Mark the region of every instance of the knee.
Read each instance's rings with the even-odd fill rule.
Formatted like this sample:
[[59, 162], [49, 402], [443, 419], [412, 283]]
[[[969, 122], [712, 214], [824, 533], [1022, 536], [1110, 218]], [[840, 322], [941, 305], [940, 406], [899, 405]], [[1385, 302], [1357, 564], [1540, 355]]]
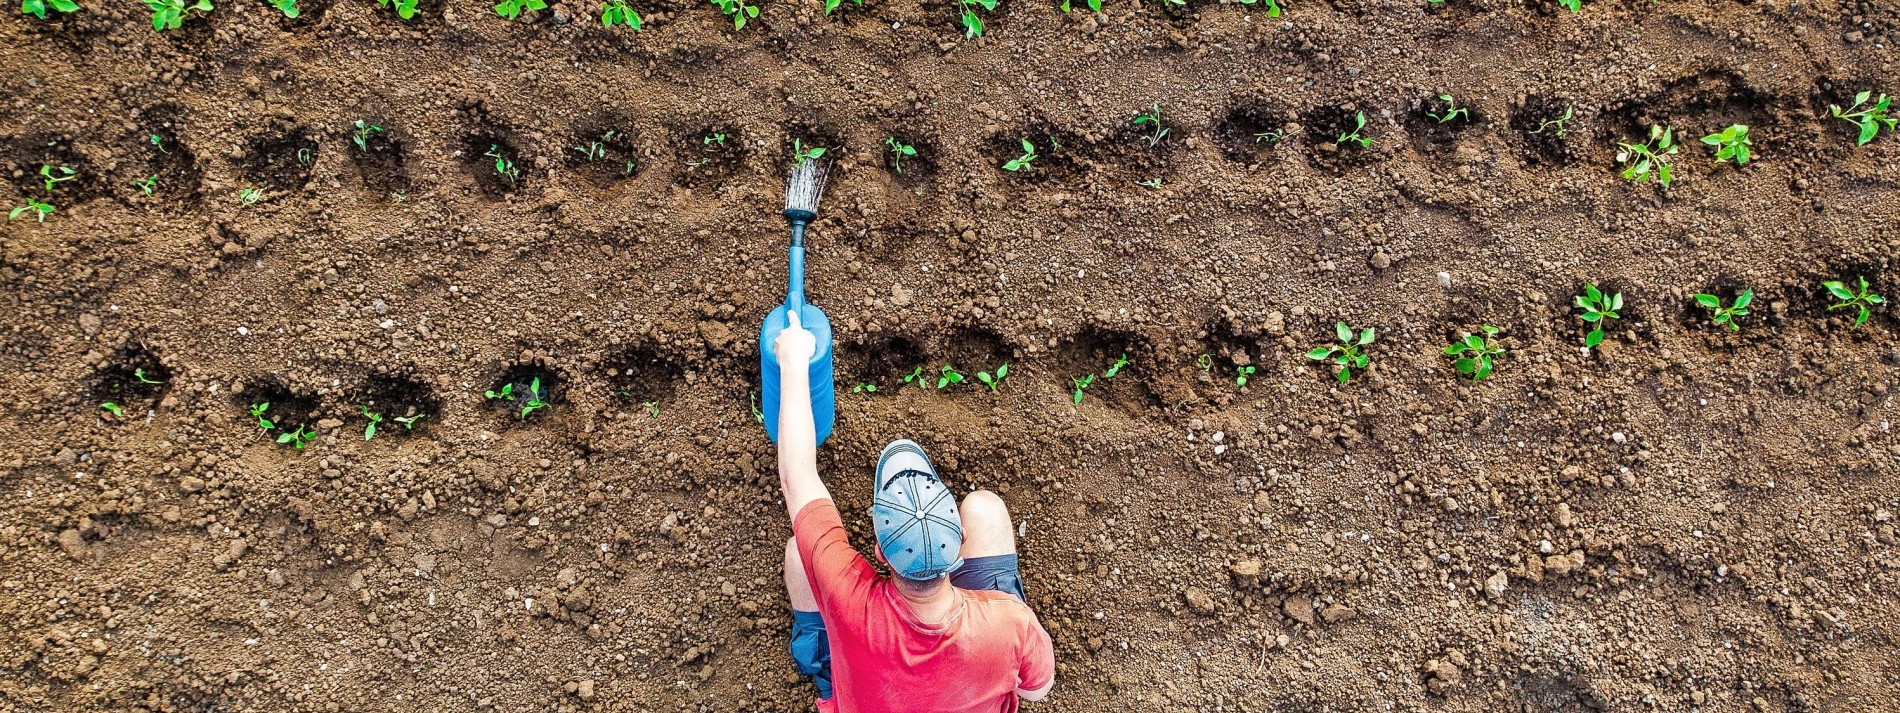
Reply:
[[966, 529], [979, 525], [992, 525], [999, 524], [1006, 528], [1010, 526], [1011, 520], [1006, 505], [1001, 497], [994, 492], [984, 489], [979, 489], [968, 494], [962, 499], [959, 509], [960, 516], [965, 522]]
[[797, 539], [794, 537], [786, 540], [784, 560], [788, 568], [799, 569], [803, 570], [797, 545]]

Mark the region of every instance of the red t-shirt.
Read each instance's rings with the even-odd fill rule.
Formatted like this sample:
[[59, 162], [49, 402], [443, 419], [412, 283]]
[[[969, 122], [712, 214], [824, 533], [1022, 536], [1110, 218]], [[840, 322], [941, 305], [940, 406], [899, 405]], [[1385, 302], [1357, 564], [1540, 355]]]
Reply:
[[821, 499], [804, 506], [793, 523], [798, 549], [824, 618], [830, 646], [833, 699], [817, 701], [821, 713], [1013, 713], [1018, 710], [1017, 689], [1032, 690], [1048, 685], [1054, 677], [1054, 655], [1051, 640], [1031, 610], [1011, 595], [993, 591], [954, 590], [960, 608], [944, 624], [933, 626], [918, 621], [888, 578], [879, 575], [868, 560], [850, 546], [838, 510], [830, 499]]

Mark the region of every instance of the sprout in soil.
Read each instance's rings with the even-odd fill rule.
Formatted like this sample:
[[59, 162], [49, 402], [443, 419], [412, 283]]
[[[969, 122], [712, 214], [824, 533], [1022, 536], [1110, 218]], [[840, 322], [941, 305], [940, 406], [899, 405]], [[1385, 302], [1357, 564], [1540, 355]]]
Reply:
[[1869, 319], [1871, 306], [1885, 304], [1884, 296], [1870, 292], [1868, 280], [1863, 276], [1858, 278], [1858, 291], [1852, 290], [1839, 281], [1827, 281], [1822, 284], [1828, 292], [1841, 302], [1829, 305], [1829, 310], [1848, 308], [1857, 309], [1858, 313], [1854, 323], [1856, 327], [1864, 325]]
[[394, 417], [391, 419], [403, 425], [405, 430], [413, 430], [416, 423], [428, 415], [425, 413], [419, 413], [412, 416], [400, 417]]
[[134, 370], [134, 376], [137, 381], [143, 384], [154, 385], [158, 385], [163, 383], [163, 381], [152, 379], [146, 376], [145, 369], [139, 368]]
[[484, 392], [485, 398], [491, 400], [498, 400], [514, 401], [513, 390], [514, 383], [508, 383], [498, 390], [488, 390]]
[[753, 417], [758, 423], [763, 424], [765, 420], [764, 413], [759, 406], [759, 393], [756, 389], [749, 393], [751, 399], [750, 410]]
[[705, 146], [716, 146], [720, 148], [724, 148], [727, 137], [724, 133], [713, 133], [702, 137], [702, 144]]
[[1101, 376], [1105, 379], [1114, 378], [1122, 369], [1128, 365], [1129, 359], [1126, 353], [1122, 353], [1117, 359]]
[[25, 205], [14, 208], [8, 214], [8, 221], [16, 220], [29, 211], [36, 213], [37, 222], [43, 222], [46, 216], [55, 211], [54, 205], [27, 197]]
[[133, 186], [139, 188], [145, 196], [151, 196], [155, 192], [158, 176], [153, 174], [140, 181], [133, 182]]
[[850, 391], [853, 393], [875, 393], [878, 388], [876, 384], [868, 382], [857, 382]]
[[901, 159], [907, 156], [916, 156], [916, 151], [914, 146], [900, 142], [893, 137], [888, 137], [883, 141], [892, 154], [892, 164], [894, 172], [902, 174]]
[[269, 0], [271, 5], [277, 8], [287, 18], [294, 19], [300, 16], [300, 11], [296, 4], [298, 0]]
[[526, 400], [519, 412], [519, 418], [524, 420], [535, 411], [548, 408], [552, 405], [544, 401], [544, 394], [541, 388], [540, 380], [537, 376], [531, 381]]
[[584, 160], [591, 161], [598, 161], [606, 156], [607, 144], [617, 135], [616, 131], [609, 130], [603, 134], [600, 140], [590, 142], [585, 146], [571, 147], [577, 152], [581, 154]]
[[502, 0], [494, 6], [494, 11], [499, 15], [508, 19], [515, 19], [519, 17], [525, 12], [546, 9], [547, 5], [545, 0]]
[[1693, 299], [1700, 305], [1712, 311], [1712, 321], [1718, 325], [1724, 325], [1732, 332], [1740, 332], [1737, 319], [1748, 314], [1747, 307], [1753, 300], [1752, 289], [1745, 289], [1727, 306], [1723, 306], [1720, 298], [1712, 294], [1701, 293], [1693, 295]]
[[1702, 137], [1700, 142], [1716, 147], [1715, 159], [1718, 163], [1733, 160], [1739, 166], [1747, 164], [1751, 156], [1752, 142], [1748, 135], [1749, 129], [1746, 125], [1734, 124], [1719, 132]]
[[601, 20], [604, 28], [611, 28], [617, 23], [636, 31], [643, 29], [643, 20], [636, 10], [623, 0], [608, 0], [600, 5]]
[[1873, 105], [1865, 109], [1860, 108], [1868, 102], [1872, 94], [1869, 90], [1856, 94], [1855, 103], [1845, 111], [1833, 104], [1829, 107], [1833, 117], [1841, 119], [1858, 126], [1860, 130], [1855, 145], [1863, 145], [1874, 139], [1883, 125], [1891, 133], [1899, 130], [1900, 119], [1888, 116], [1891, 99], [1887, 94], [1880, 94]]
[[120, 405], [113, 402], [104, 402], [99, 405], [100, 408], [111, 413], [114, 417], [123, 418], [124, 414], [123, 408]]
[[961, 24], [965, 27], [966, 38], [975, 38], [984, 34], [984, 24], [974, 10], [979, 7], [986, 11], [994, 11], [998, 0], [958, 0]]
[[1282, 9], [1276, 0], [1238, 0], [1242, 5], [1251, 5], [1257, 2], [1263, 2], [1266, 8], [1266, 13], [1267, 17], [1272, 18], [1278, 17], [1282, 14]]
[[169, 154], [169, 150], [164, 147], [165, 140], [161, 135], [155, 134], [149, 135], [149, 142], [162, 153]]
[[712, 4], [719, 8], [722, 13], [733, 18], [735, 30], [742, 30], [750, 19], [758, 17], [759, 8], [753, 5], [749, 5], [743, 0], [711, 0]]
[[1161, 113], [1158, 107], [1158, 103], [1153, 103], [1148, 111], [1140, 113], [1133, 119], [1133, 123], [1137, 128], [1146, 125], [1153, 131], [1143, 137], [1151, 149], [1155, 146], [1170, 133], [1170, 129], [1163, 126]]
[[1094, 381], [1096, 377], [1093, 373], [1083, 377], [1071, 379], [1074, 388], [1073, 389], [1072, 399], [1074, 404], [1078, 405], [1082, 402], [1084, 395], [1084, 390], [1090, 386]]
[[1235, 382], [1238, 387], [1245, 387], [1249, 381], [1251, 376], [1256, 372], [1256, 367], [1251, 365], [1236, 366], [1236, 377]]
[[1196, 363], [1204, 373], [1210, 373], [1213, 365], [1213, 356], [1209, 353], [1202, 353], [1197, 358]]
[[45, 190], [51, 192], [56, 188], [58, 183], [75, 179], [77, 172], [70, 167], [60, 166], [42, 165], [39, 172], [42, 178]]
[[1632, 182], [1639, 183], [1654, 180], [1666, 189], [1672, 183], [1672, 168], [1668, 158], [1678, 152], [1679, 148], [1675, 143], [1672, 128], [1651, 124], [1648, 141], [1639, 144], [1618, 143], [1617, 162], [1626, 166], [1621, 175]]
[[1349, 132], [1343, 133], [1337, 137], [1335, 144], [1343, 146], [1348, 142], [1356, 143], [1361, 149], [1368, 148], [1373, 141], [1369, 138], [1363, 137], [1361, 133], [1365, 127], [1366, 121], [1364, 111], [1358, 111], [1355, 115], [1355, 127]]
[[993, 374], [987, 371], [978, 372], [977, 376], [977, 380], [988, 388], [992, 393], [996, 393], [1003, 381], [1007, 376], [1009, 369], [1009, 365], [1005, 363], [997, 368]]
[[491, 144], [490, 148], [483, 156], [495, 159], [494, 167], [496, 172], [507, 180], [512, 186], [518, 182], [520, 171], [511, 159], [507, 158], [500, 148], [498, 144]]
[[1438, 94], [1438, 98], [1446, 104], [1446, 108], [1442, 114], [1432, 112], [1428, 110], [1426, 114], [1441, 124], [1447, 123], [1454, 120], [1462, 119], [1468, 123], [1472, 120], [1467, 107], [1458, 107], [1452, 94]]
[[1573, 13], [1580, 13], [1581, 10], [1582, 0], [1558, 0], [1558, 3]]
[[658, 419], [660, 411], [657, 401], [648, 401], [642, 403], [643, 408], [645, 409], [651, 419]]
[[1023, 153], [1020, 157], [1006, 161], [1003, 165], [1004, 170], [1014, 172], [1030, 168], [1033, 161], [1039, 158], [1035, 146], [1026, 138], [1021, 140], [1021, 145], [1023, 149]]
[[921, 388], [927, 388], [927, 379], [922, 376], [926, 367], [918, 366], [914, 371], [909, 374], [904, 376], [902, 380], [905, 384], [916, 383]]
[[1567, 132], [1567, 124], [1574, 116], [1574, 105], [1567, 105], [1561, 117], [1553, 119], [1540, 121], [1539, 126], [1534, 130], [1527, 132], [1534, 135], [1541, 134], [1547, 130], [1554, 130], [1553, 135], [1560, 138], [1565, 136]]
[[[1091, 11], [1100, 12], [1102, 7], [1101, 0], [1085, 0]], [[1072, 0], [1063, 0], [1060, 6], [1061, 11], [1065, 13], [1071, 12], [1072, 8], [1071, 6]], [[1245, 1], [1252, 2], [1250, 0]]]
[[294, 446], [295, 450], [300, 451], [304, 450], [308, 444], [314, 441], [317, 434], [306, 425], [301, 425], [294, 431], [282, 433], [277, 437], [276, 442], [280, 444], [289, 444]]
[[367, 152], [369, 139], [376, 134], [383, 133], [385, 129], [379, 125], [367, 123], [363, 118], [354, 122], [355, 131], [351, 135], [352, 141], [360, 151]]
[[1355, 369], [1363, 373], [1369, 363], [1369, 357], [1363, 349], [1373, 343], [1376, 337], [1374, 328], [1366, 328], [1356, 333], [1346, 322], [1337, 322], [1335, 326], [1335, 337], [1339, 343], [1317, 347], [1306, 353], [1307, 358], [1317, 361], [1324, 361], [1331, 359], [1337, 368], [1334, 375], [1338, 383], [1345, 383], [1350, 380]]
[[826, 153], [827, 148], [817, 146], [805, 147], [800, 139], [795, 138], [792, 156], [793, 165], [801, 165], [809, 161], [820, 158]]
[[1291, 134], [1285, 129], [1277, 129], [1253, 134], [1254, 143], [1265, 143], [1269, 145], [1273, 145], [1281, 143], [1287, 139]]
[[964, 375], [957, 370], [953, 365], [946, 364], [941, 367], [939, 376], [937, 381], [936, 388], [940, 390], [950, 386], [962, 383], [965, 379]]
[[308, 167], [312, 162], [314, 157], [313, 149], [307, 147], [297, 149], [295, 156], [297, 162]]
[[1461, 339], [1446, 346], [1443, 351], [1444, 354], [1458, 357], [1454, 362], [1455, 369], [1477, 381], [1485, 379], [1492, 373], [1494, 366], [1494, 357], [1502, 355], [1505, 351], [1495, 343], [1493, 338], [1501, 329], [1485, 324], [1481, 329], [1482, 334], [1465, 333]]
[[[825, 14], [829, 15], [842, 4], [842, 0], [824, 0], [824, 10]], [[853, 2], [861, 7], [864, 0], [853, 0]]]
[[143, 0], [152, 13], [152, 24], [155, 31], [160, 31], [179, 28], [187, 12], [195, 10], [201, 12], [209, 12], [214, 9], [211, 0], [198, 0], [190, 5], [186, 5], [184, 0]]
[[275, 426], [274, 422], [264, 417], [270, 406], [270, 402], [260, 402], [254, 403], [249, 406], [248, 412], [256, 421], [257, 426], [263, 431], [267, 431], [272, 430]]
[[417, 14], [418, 0], [377, 0], [378, 5], [384, 7], [393, 7], [401, 19], [406, 20], [412, 19]]
[[1161, 178], [1150, 178], [1148, 179], [1138, 180], [1134, 182], [1136, 185], [1155, 190], [1159, 190], [1163, 183]]
[[50, 8], [61, 13], [71, 13], [78, 10], [79, 6], [71, 0], [23, 0], [21, 9], [24, 14], [32, 15], [44, 21], [46, 10]]
[[381, 414], [372, 412], [365, 406], [359, 405], [359, 409], [368, 420], [364, 433], [365, 441], [369, 441], [373, 439], [383, 418]]
[[261, 200], [264, 194], [264, 188], [254, 187], [245, 187], [240, 190], [238, 195], [241, 206], [246, 207], [252, 206]]
[[1591, 326], [1591, 330], [1585, 335], [1584, 342], [1586, 348], [1592, 348], [1601, 343], [1604, 338], [1604, 328], [1608, 319], [1620, 318], [1618, 311], [1623, 305], [1623, 298], [1620, 292], [1606, 295], [1593, 283], [1586, 284], [1585, 293], [1574, 298], [1574, 304], [1582, 310], [1580, 318]]

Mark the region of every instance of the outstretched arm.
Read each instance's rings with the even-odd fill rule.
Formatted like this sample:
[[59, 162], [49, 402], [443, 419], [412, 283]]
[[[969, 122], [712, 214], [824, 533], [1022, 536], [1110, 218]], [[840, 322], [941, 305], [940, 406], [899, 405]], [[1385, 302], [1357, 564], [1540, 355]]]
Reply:
[[789, 517], [795, 519], [806, 504], [831, 497], [817, 472], [815, 424], [810, 399], [809, 364], [815, 349], [815, 336], [801, 325], [796, 312], [788, 312], [789, 326], [781, 332], [774, 346], [780, 370], [780, 384], [778, 426], [778, 464], [781, 487]]

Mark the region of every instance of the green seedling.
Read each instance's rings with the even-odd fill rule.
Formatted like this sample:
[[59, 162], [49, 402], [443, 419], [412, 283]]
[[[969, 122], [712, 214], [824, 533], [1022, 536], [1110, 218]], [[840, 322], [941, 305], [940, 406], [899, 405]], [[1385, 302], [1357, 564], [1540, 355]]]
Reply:
[[611, 141], [618, 132], [610, 130], [604, 133], [600, 140], [589, 142], [585, 147], [571, 147], [577, 152], [581, 154], [586, 161], [596, 161], [605, 157], [607, 149], [607, 142]]
[[724, 14], [732, 17], [735, 30], [742, 30], [750, 19], [758, 17], [759, 8], [753, 5], [749, 5], [743, 0], [709, 0]]
[[953, 365], [945, 365], [940, 368], [939, 376], [937, 381], [936, 388], [940, 390], [952, 385], [961, 384], [965, 379], [964, 375], [957, 370]]
[[154, 174], [140, 181], [134, 182], [132, 185], [140, 189], [145, 196], [150, 196], [154, 194], [157, 184], [158, 175]]
[[1006, 161], [1002, 166], [1004, 170], [1013, 172], [1023, 170], [1031, 167], [1033, 161], [1039, 158], [1035, 146], [1026, 138], [1021, 140], [1021, 144], [1024, 153], [1020, 157]]
[[270, 406], [270, 402], [260, 402], [251, 404], [248, 410], [249, 414], [255, 419], [257, 425], [261, 431], [267, 431], [272, 430], [275, 426], [274, 422], [264, 417]]
[[403, 417], [393, 417], [392, 420], [403, 425], [405, 431], [413, 430], [416, 423], [428, 415], [425, 413], [419, 413], [415, 415]]
[[418, 0], [377, 0], [378, 5], [384, 7], [392, 7], [401, 19], [406, 20], [412, 19], [417, 13]]
[[44, 189], [49, 192], [53, 191], [59, 183], [77, 178], [77, 171], [69, 167], [61, 166], [42, 165], [39, 172], [43, 181]]
[[892, 154], [892, 164], [894, 172], [902, 174], [901, 160], [908, 156], [915, 156], [917, 152], [914, 146], [897, 141], [894, 137], [888, 137], [883, 141]]
[[1580, 13], [1582, 4], [1582, 0], [1558, 0], [1558, 3], [1573, 13]]
[[1276, 129], [1268, 131], [1253, 134], [1254, 143], [1265, 143], [1269, 145], [1275, 145], [1283, 142], [1291, 135], [1286, 129]]
[[[829, 15], [836, 9], [842, 5], [842, 0], [825, 0], [824, 5], [824, 10], [825, 14]], [[864, 0], [853, 0], [855, 5], [862, 6]]]
[[241, 206], [246, 207], [252, 206], [263, 198], [265, 188], [253, 187], [245, 187], [240, 190], [238, 195]]
[[1163, 184], [1162, 178], [1150, 178], [1133, 182], [1137, 185], [1154, 190], [1159, 190]]
[[214, 9], [211, 0], [196, 0], [193, 4], [187, 5], [184, 0], [143, 0], [152, 13], [152, 24], [155, 31], [161, 31], [179, 28], [189, 11], [209, 12]]
[[977, 380], [988, 388], [992, 393], [996, 393], [1009, 372], [1009, 365], [1006, 363], [999, 366], [993, 374], [987, 371], [978, 372], [977, 376]]
[[[1100, 12], [1102, 7], [1101, 0], [1085, 0], [1091, 11]], [[1060, 6], [1061, 11], [1065, 13], [1071, 12], [1072, 8], [1071, 6], [1072, 0], [1063, 0]]]
[[1702, 293], [1693, 295], [1693, 299], [1700, 305], [1712, 311], [1712, 321], [1716, 324], [1725, 326], [1732, 332], [1739, 332], [1738, 318], [1749, 314], [1747, 309], [1753, 298], [1752, 289], [1744, 289], [1731, 304], [1724, 306], [1717, 295]]
[[146, 376], [145, 369], [135, 369], [134, 374], [135, 378], [139, 383], [151, 385], [158, 385], [164, 382], [152, 379]]
[[169, 150], [165, 148], [165, 140], [161, 135], [155, 134], [149, 135], [149, 143], [163, 153], [169, 154]]
[[100, 408], [109, 412], [115, 417], [124, 418], [124, 413], [123, 409], [120, 405], [113, 402], [105, 402], [100, 404]]
[[539, 379], [537, 376], [531, 382], [527, 397], [519, 413], [519, 418], [524, 420], [534, 411], [548, 408], [552, 405], [544, 401]]
[[[1438, 98], [1446, 103], [1446, 109], [1442, 114], [1426, 111], [1427, 115], [1442, 124], [1461, 118], [1467, 122], [1471, 120], [1468, 108], [1458, 106], [1452, 94], [1438, 94]], [[1434, 0], [1440, 2], [1444, 0]]]
[[294, 446], [295, 450], [300, 451], [304, 450], [309, 444], [315, 440], [317, 434], [306, 425], [301, 425], [294, 431], [282, 433], [277, 437], [276, 442], [280, 444], [289, 444]]
[[1155, 146], [1170, 133], [1170, 129], [1164, 127], [1161, 113], [1158, 107], [1158, 103], [1153, 103], [1148, 111], [1139, 114], [1133, 119], [1133, 123], [1137, 128], [1146, 125], [1153, 131], [1143, 137], [1151, 149]]
[[1251, 5], [1258, 2], [1264, 3], [1267, 17], [1272, 18], [1279, 17], [1282, 13], [1282, 9], [1276, 0], [1238, 0], [1242, 5]]
[[1559, 118], [1541, 121], [1537, 129], [1527, 132], [1534, 135], [1541, 134], [1547, 130], [1554, 129], [1553, 135], [1560, 138], [1565, 136], [1567, 132], [1567, 123], [1574, 117], [1574, 105], [1566, 105], [1564, 112]]
[[982, 21], [974, 10], [979, 7], [986, 11], [994, 11], [998, 0], [958, 0], [959, 4], [960, 20], [966, 31], [966, 38], [974, 38], [983, 35], [985, 27]]
[[636, 31], [643, 30], [643, 20], [637, 11], [623, 0], [608, 0], [600, 5], [601, 20], [604, 28], [612, 28], [616, 23]]
[[702, 144], [706, 146], [717, 146], [720, 148], [724, 148], [727, 137], [724, 133], [713, 133], [702, 138]]
[[1337, 137], [1335, 144], [1343, 146], [1349, 141], [1357, 144], [1361, 149], [1368, 148], [1373, 141], [1369, 138], [1363, 137], [1361, 133], [1365, 127], [1366, 121], [1364, 111], [1358, 111], [1355, 115], [1355, 126], [1350, 132], [1344, 133]]
[[78, 10], [79, 6], [71, 0], [23, 0], [21, 9], [24, 14], [32, 15], [39, 19], [44, 20], [46, 16], [46, 12], [49, 8], [61, 13], [71, 13]]
[[765, 420], [764, 413], [759, 406], [759, 392], [755, 390], [749, 393], [751, 401], [750, 410], [752, 415], [756, 422], [763, 424]]
[[660, 412], [658, 402], [654, 401], [648, 401], [641, 404], [651, 419], [658, 420]]
[[279, 10], [287, 18], [294, 19], [300, 16], [300, 11], [297, 5], [297, 0], [269, 0], [271, 4]]
[[484, 394], [486, 399], [493, 400], [499, 400], [514, 401], [513, 389], [514, 383], [508, 383], [498, 390], [487, 390]]
[[494, 6], [494, 10], [498, 15], [511, 20], [520, 17], [524, 12], [542, 10], [547, 8], [546, 0], [503, 0]]
[[377, 431], [379, 424], [384, 420], [381, 414], [372, 412], [365, 406], [359, 405], [359, 409], [368, 420], [365, 429], [365, 441], [369, 441], [373, 439]]
[[1102, 375], [1103, 379], [1111, 379], [1118, 375], [1122, 369], [1128, 365], [1129, 359], [1126, 353], [1122, 353], [1117, 359]]
[[698, 159], [696, 160], [686, 160], [684, 164], [690, 168], [696, 168], [701, 167], [710, 163], [711, 159]]
[[878, 388], [876, 384], [868, 382], [857, 382], [852, 389], [852, 393], [875, 393]]
[[1213, 362], [1213, 356], [1209, 353], [1202, 353], [1197, 358], [1196, 363], [1204, 373], [1211, 373]]
[[397, 191], [392, 191], [387, 195], [394, 201], [400, 203], [406, 202], [407, 196], [405, 191], [395, 190]]
[[1256, 367], [1251, 365], [1245, 365], [1243, 366], [1236, 366], [1236, 377], [1235, 382], [1238, 387], [1245, 387], [1249, 381], [1252, 375], [1256, 373]]
[[1863, 276], [1858, 278], [1858, 291], [1849, 288], [1839, 281], [1827, 281], [1822, 284], [1830, 294], [1841, 302], [1829, 305], [1829, 310], [1848, 308], [1858, 309], [1858, 313], [1854, 323], [1856, 327], [1864, 325], [1869, 319], [1871, 306], [1885, 304], [1884, 296], [1870, 292], [1868, 280]]
[[1833, 104], [1829, 107], [1833, 117], [1841, 119], [1858, 126], [1860, 130], [1855, 145], [1864, 145], [1874, 139], [1883, 125], [1891, 133], [1899, 130], [1900, 118], [1887, 116], [1891, 100], [1887, 94], [1880, 94], [1873, 105], [1865, 109], [1860, 108], [1867, 103], [1872, 95], [1871, 91], [1862, 91], [1856, 95], [1855, 103], [1845, 111]]
[[36, 213], [37, 222], [44, 222], [45, 217], [56, 210], [53, 205], [27, 197], [25, 205], [14, 208], [8, 214], [8, 221], [16, 220], [29, 211]]
[[1337, 367], [1334, 376], [1339, 383], [1349, 383], [1355, 369], [1362, 373], [1369, 365], [1369, 356], [1364, 349], [1374, 342], [1376, 335], [1374, 328], [1366, 328], [1356, 333], [1346, 322], [1337, 322], [1335, 326], [1335, 335], [1338, 343], [1315, 348], [1306, 353], [1307, 358], [1317, 361], [1324, 361], [1331, 359]]
[[355, 131], [351, 134], [352, 141], [360, 151], [368, 153], [368, 141], [372, 136], [385, 132], [384, 128], [379, 125], [367, 123], [363, 118], [354, 122]]
[[801, 165], [809, 161], [822, 157], [826, 152], [826, 148], [817, 146], [805, 147], [800, 139], [795, 138], [792, 156], [794, 165]]
[[909, 384], [914, 382], [921, 388], [927, 388], [927, 380], [923, 377], [925, 367], [919, 365], [913, 372], [903, 377], [903, 382]]
[[1490, 376], [1494, 368], [1494, 357], [1504, 354], [1504, 350], [1495, 344], [1493, 337], [1502, 330], [1494, 326], [1486, 325], [1481, 327], [1481, 334], [1466, 333], [1460, 341], [1453, 342], [1444, 348], [1443, 354], [1459, 357], [1454, 361], [1454, 368], [1459, 372], [1469, 376], [1475, 381], [1480, 381]]
[[1072, 378], [1073, 389], [1072, 398], [1074, 404], [1079, 405], [1082, 401], [1084, 397], [1084, 392], [1094, 381], [1096, 377], [1093, 373], [1080, 378]]
[[1623, 304], [1623, 298], [1620, 292], [1608, 295], [1602, 293], [1594, 283], [1586, 284], [1585, 293], [1574, 298], [1574, 304], [1582, 310], [1580, 318], [1593, 328], [1585, 336], [1584, 343], [1586, 348], [1593, 348], [1602, 342], [1605, 336], [1604, 329], [1607, 320], [1620, 318], [1619, 311]]
[[1746, 125], [1734, 124], [1719, 132], [1702, 137], [1700, 142], [1716, 147], [1716, 162], [1724, 162], [1733, 159], [1738, 166], [1746, 165], [1750, 159], [1752, 142], [1748, 135], [1749, 129]]
[[500, 149], [498, 144], [491, 144], [490, 148], [483, 156], [495, 159], [494, 166], [497, 173], [507, 179], [511, 186], [517, 184], [519, 177], [519, 170], [511, 159], [507, 158]]
[[1640, 144], [1618, 143], [1617, 163], [1626, 165], [1621, 175], [1626, 179], [1639, 184], [1653, 180], [1668, 189], [1672, 181], [1672, 168], [1668, 157], [1677, 153], [1679, 149], [1675, 142], [1672, 128], [1659, 125], [1651, 125], [1648, 140]]
[[295, 155], [297, 162], [305, 166], [309, 166], [313, 161], [314, 157], [314, 153], [312, 149], [308, 147], [298, 149]]

